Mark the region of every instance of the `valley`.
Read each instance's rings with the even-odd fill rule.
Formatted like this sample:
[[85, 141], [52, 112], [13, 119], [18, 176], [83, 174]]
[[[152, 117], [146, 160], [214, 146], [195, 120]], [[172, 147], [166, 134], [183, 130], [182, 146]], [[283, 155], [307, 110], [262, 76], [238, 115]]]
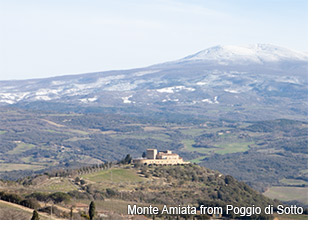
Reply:
[[[140, 157], [147, 148], [156, 148], [161, 151], [169, 149], [179, 154], [186, 160], [233, 176], [239, 180], [247, 183], [254, 188], [262, 192], [273, 186], [287, 186], [288, 179], [292, 183], [290, 187], [300, 186], [306, 188], [308, 180], [307, 171], [307, 123], [293, 120], [277, 120], [260, 122], [235, 122], [227, 121], [195, 119], [183, 121], [172, 118], [148, 118], [124, 116], [109, 114], [63, 114], [38, 112], [16, 109], [11, 108], [2, 108], [1, 115], [1, 130], [6, 132], [1, 135], [0, 172], [0, 178], [14, 180], [27, 176], [50, 171], [63, 169], [76, 168], [91, 164], [101, 164], [105, 162], [115, 162], [129, 154], [134, 158]], [[307, 200], [307, 191], [302, 194]], [[293, 197], [289, 200], [298, 200]], [[284, 196], [283, 200], [287, 200]]]

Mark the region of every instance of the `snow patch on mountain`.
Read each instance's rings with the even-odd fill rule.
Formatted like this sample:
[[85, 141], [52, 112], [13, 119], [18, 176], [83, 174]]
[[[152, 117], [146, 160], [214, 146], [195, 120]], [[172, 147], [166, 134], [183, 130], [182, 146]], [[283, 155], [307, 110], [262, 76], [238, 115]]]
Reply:
[[93, 98], [88, 98], [78, 99], [83, 103], [90, 103], [95, 101], [99, 99], [96, 97], [91, 97]]
[[225, 92], [234, 93], [239, 93], [239, 91], [234, 89], [224, 89]]
[[305, 53], [292, 50], [269, 44], [254, 44], [256, 45], [238, 46], [227, 45], [225, 46], [217, 46], [210, 48], [204, 50], [192, 55], [185, 57], [179, 61], [186, 61], [205, 60], [214, 61], [221, 65], [238, 64], [261, 64], [269, 62], [277, 62], [289, 60], [302, 61], [307, 61], [308, 57]]
[[123, 103], [127, 104], [134, 103], [136, 102], [134, 102], [130, 100], [128, 100], [134, 96], [132, 95], [126, 97], [122, 97]]
[[214, 104], [219, 104], [218, 99], [217, 101], [218, 97], [219, 96], [216, 96], [212, 99], [207, 99], [209, 98], [201, 100], [201, 102], [205, 103]]
[[294, 76], [280, 76], [282, 77], [277, 78], [279, 77], [275, 77], [276, 80], [280, 82], [290, 83], [295, 84], [301, 84], [301, 83], [298, 77]]
[[36, 94], [34, 95], [39, 96], [51, 94], [60, 94], [58, 93], [62, 91], [62, 89], [40, 89], [34, 93]]
[[161, 71], [159, 70], [148, 70], [146, 71], [142, 71], [133, 73], [132, 75], [137, 77], [146, 75], [156, 73]]
[[203, 99], [202, 102], [209, 103], [213, 104], [212, 103], [214, 102], [209, 99]]
[[197, 82], [196, 85], [202, 86], [203, 85], [207, 85], [209, 83], [205, 82], [199, 81], [201, 82]]
[[105, 87], [104, 90], [109, 91], [127, 91], [135, 89], [137, 86], [138, 85], [134, 83], [124, 82], [119, 82], [121, 83], [117, 83], [110, 86]]
[[19, 93], [0, 93], [0, 98], [1, 102], [7, 103], [9, 104], [13, 104], [26, 98], [30, 93], [28, 92], [23, 92]]
[[51, 85], [62, 85], [66, 83], [65, 81], [53, 81], [52, 80]]
[[35, 96], [34, 99], [37, 100], [49, 101], [52, 100], [49, 96], [43, 95], [45, 96]]
[[1, 99], [0, 102], [9, 104], [13, 104], [17, 102], [13, 100], [9, 100]]
[[157, 92], [162, 93], [173, 93], [178, 92], [183, 90], [188, 91], [195, 91], [195, 89], [190, 87], [180, 86], [175, 86], [171, 87], [167, 87], [159, 89], [156, 89]]

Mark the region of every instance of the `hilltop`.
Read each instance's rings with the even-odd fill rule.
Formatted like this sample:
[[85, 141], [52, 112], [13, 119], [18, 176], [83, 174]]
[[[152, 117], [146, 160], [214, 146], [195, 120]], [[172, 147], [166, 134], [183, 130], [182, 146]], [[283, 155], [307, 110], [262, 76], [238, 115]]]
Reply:
[[[142, 166], [107, 164], [63, 172], [40, 175], [32, 178], [25, 178], [17, 182], [2, 182], [0, 186], [0, 198], [9, 200], [14, 203], [37, 209], [42, 212], [50, 214], [50, 205], [52, 209], [52, 214], [59, 218], [71, 219], [71, 206], [73, 210], [72, 219], [86, 219], [87, 210], [90, 201], [94, 200], [97, 206], [97, 219], [134, 219], [138, 216], [127, 215], [127, 204], [134, 204], [141, 206], [153, 205], [159, 207], [163, 205], [175, 206], [180, 205], [190, 205], [196, 207], [201, 205], [225, 207], [226, 203], [238, 206], [258, 206], [262, 207], [271, 204], [276, 206], [279, 202], [271, 200], [257, 192], [242, 182], [238, 182], [233, 177], [192, 164], [171, 166]], [[154, 219], [193, 219], [193, 216], [179, 216], [157, 215]], [[272, 215], [257, 215], [250, 218], [251, 219], [273, 219]], [[250, 219], [247, 217], [240, 217], [234, 214], [222, 215], [223, 218]], [[195, 219], [215, 219], [214, 217], [197, 215]], [[146, 215], [142, 218], [152, 219], [152, 215]]]
[[206, 60], [217, 62], [218, 64], [229, 65], [229, 64], [244, 65], [259, 64], [275, 62], [294, 61], [307, 62], [307, 54], [289, 49], [270, 44], [254, 44], [252, 45], [241, 46], [225, 45], [220, 45], [206, 49], [197, 53], [181, 59], [181, 61]]

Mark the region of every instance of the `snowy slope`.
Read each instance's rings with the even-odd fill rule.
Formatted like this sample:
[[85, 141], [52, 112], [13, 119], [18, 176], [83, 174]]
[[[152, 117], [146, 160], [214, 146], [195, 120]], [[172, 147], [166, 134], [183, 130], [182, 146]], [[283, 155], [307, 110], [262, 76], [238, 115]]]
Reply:
[[197, 53], [181, 59], [181, 61], [207, 60], [215, 61], [219, 64], [225, 65], [232, 64], [243, 64], [247, 65], [256, 64], [261, 64], [269, 62], [295, 61], [307, 61], [307, 54], [301, 52], [295, 51], [277, 46], [268, 44], [254, 44], [256, 45], [240, 46], [234, 46], [230, 45], [226, 46], [221, 46], [221, 45], [206, 49]]

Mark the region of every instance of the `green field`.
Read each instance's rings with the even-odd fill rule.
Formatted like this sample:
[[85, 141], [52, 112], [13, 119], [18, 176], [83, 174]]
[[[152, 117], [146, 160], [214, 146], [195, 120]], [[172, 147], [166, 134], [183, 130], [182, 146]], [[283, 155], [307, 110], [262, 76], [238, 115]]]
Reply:
[[68, 129], [68, 131], [71, 131], [69, 132], [83, 135], [87, 135], [90, 133], [85, 131], [74, 129]]
[[222, 149], [216, 150], [216, 153], [221, 154], [233, 153], [240, 152], [244, 152], [248, 150], [250, 145], [255, 144], [252, 142], [245, 142], [241, 143], [236, 143], [224, 144], [220, 145], [220, 148]]
[[21, 142], [22, 143], [18, 143], [16, 147], [10, 151], [9, 151], [6, 153], [10, 155], [17, 154], [21, 154], [21, 153], [31, 149], [35, 147], [36, 146], [32, 144], [28, 144]]
[[79, 141], [91, 139], [88, 137], [73, 137], [65, 140], [67, 142], [71, 141], [69, 142], [74, 142]]
[[128, 169], [117, 168], [113, 168], [111, 169], [94, 173], [87, 174], [80, 176], [86, 180], [89, 180], [97, 183], [110, 182], [139, 182], [143, 180], [143, 178], [139, 177], [135, 172], [134, 170]]
[[8, 131], [1, 130], [0, 131], [0, 135], [4, 134]]
[[115, 134], [111, 135], [111, 137], [121, 139], [153, 139], [162, 141], [166, 142], [170, 142], [171, 141], [170, 137], [166, 134], [156, 133], [140, 133], [132, 134], [134, 133], [131, 133], [127, 134]]
[[70, 191], [77, 190], [77, 187], [68, 180], [69, 179], [63, 178], [51, 178], [43, 183], [36, 185], [38, 186], [34, 189], [37, 189], [37, 191], [46, 192], [66, 192]]
[[283, 178], [285, 179], [280, 180], [280, 183], [287, 185], [303, 185], [307, 186], [308, 183], [306, 181], [297, 179], [289, 179]]
[[231, 128], [225, 127], [221, 127], [219, 128], [195, 128], [181, 129], [179, 130], [182, 134], [187, 135], [194, 136], [198, 136], [205, 133], [215, 133], [222, 130], [227, 130]]
[[295, 200], [301, 202], [305, 204], [308, 204], [308, 188], [306, 187], [288, 187], [274, 186], [276, 187], [272, 187], [265, 192], [264, 195], [272, 199], [276, 199], [284, 201], [290, 201]]
[[189, 160], [189, 162], [198, 164], [202, 162], [202, 160], [210, 156], [201, 156], [195, 159]]
[[0, 171], [3, 172], [8, 171], [25, 170], [40, 170], [44, 168], [44, 166], [40, 165], [23, 164], [7, 163], [0, 163]]
[[45, 129], [47, 130], [42, 130], [46, 132], [53, 133], [62, 134], [63, 132], [50, 129]]
[[194, 147], [192, 146], [196, 143], [195, 142], [194, 140], [182, 140], [182, 142], [184, 145], [184, 150], [186, 150], [191, 152], [208, 153], [217, 153], [222, 155], [230, 153], [240, 152], [244, 152], [248, 150], [250, 145], [254, 144], [253, 142], [233, 143], [221, 144], [214, 148]]

